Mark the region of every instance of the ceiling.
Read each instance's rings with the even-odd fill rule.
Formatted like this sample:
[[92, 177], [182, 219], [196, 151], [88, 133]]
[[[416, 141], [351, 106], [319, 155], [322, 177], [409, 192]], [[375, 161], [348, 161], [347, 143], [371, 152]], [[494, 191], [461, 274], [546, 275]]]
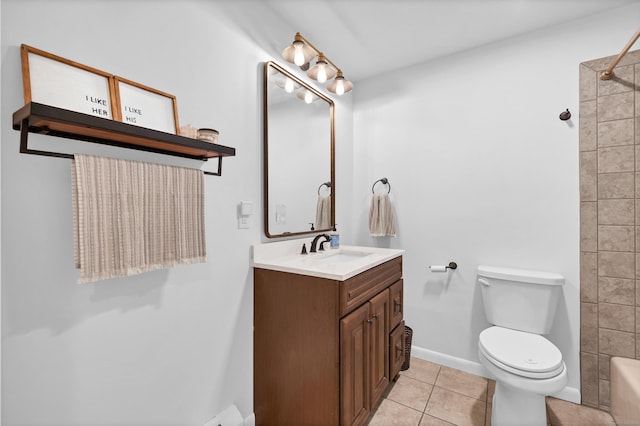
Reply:
[[[259, 45], [276, 56], [291, 42], [297, 30], [342, 69], [347, 79], [355, 81], [526, 33], [633, 3], [640, 3], [640, 0], [216, 0], [216, 10], [224, 13]], [[629, 40], [620, 40], [620, 48]]]

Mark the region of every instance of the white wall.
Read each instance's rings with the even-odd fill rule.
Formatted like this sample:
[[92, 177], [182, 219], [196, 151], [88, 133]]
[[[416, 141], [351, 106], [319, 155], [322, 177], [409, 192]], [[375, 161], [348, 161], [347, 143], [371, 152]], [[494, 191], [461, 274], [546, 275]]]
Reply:
[[[252, 412], [252, 340], [253, 304], [252, 271], [249, 264], [249, 245], [263, 241], [262, 214], [262, 61], [279, 60], [279, 51], [265, 50], [242, 29], [234, 26], [214, 2], [199, 0], [164, 2], [137, 0], [127, 2], [56, 0], [1, 0], [2, 164], [2, 425], [202, 425], [233, 402], [245, 417]], [[220, 130], [220, 143], [237, 148], [237, 156], [223, 161], [223, 177], [205, 177], [208, 262], [77, 286], [78, 271], [73, 268], [72, 222], [69, 160], [18, 154], [19, 134], [11, 129], [11, 114], [23, 105], [19, 47], [21, 42], [176, 95], [181, 123]], [[140, 152], [84, 144], [36, 135], [29, 139], [35, 146], [48, 145], [65, 152], [78, 150], [139, 160], [183, 164], [184, 160]], [[338, 134], [346, 151], [339, 164], [350, 164], [351, 124], [350, 99], [337, 102]], [[250, 218], [250, 230], [237, 230], [236, 208], [241, 200], [253, 201], [255, 214]], [[349, 192], [347, 186], [339, 195], [346, 206]], [[351, 217], [346, 208], [338, 211], [339, 218]], [[337, 172], [350, 183], [350, 170]], [[215, 169], [215, 161], [202, 168]], [[282, 28], [292, 34], [297, 30]]]
[[[358, 83], [354, 96], [354, 216], [359, 244], [404, 248], [405, 319], [412, 328], [416, 355], [444, 362], [469, 371], [482, 372], [477, 355], [477, 334], [487, 325], [475, 276], [477, 264], [500, 265], [554, 271], [565, 276], [566, 284], [550, 339], [561, 349], [569, 370], [569, 389], [563, 396], [579, 402], [579, 204], [578, 181], [578, 66], [580, 62], [618, 53], [636, 30], [640, 6], [634, 5], [437, 60]], [[367, 217], [372, 182], [382, 177], [390, 178], [399, 228], [397, 239], [374, 239], [368, 236]], [[455, 260], [460, 267], [447, 280], [446, 275], [429, 273], [428, 264], [444, 264]], [[413, 40], [415, 49], [426, 48], [438, 40]], [[573, 115], [570, 122], [560, 121], [558, 117], [568, 107]]]
[[[261, 62], [280, 57], [277, 49], [264, 49], [241, 28], [234, 27], [215, 3], [199, 0], [176, 2], [131, 1], [1, 0], [1, 38], [2, 326], [2, 425], [182, 424], [199, 426], [233, 402], [247, 416], [252, 410], [252, 283], [248, 246], [264, 240], [259, 213], [252, 216], [250, 230], [237, 230], [236, 207], [241, 200], [251, 200], [260, 212], [262, 195]], [[547, 269], [563, 273], [568, 280], [551, 339], [562, 349], [569, 366], [570, 386], [578, 388], [579, 313], [578, 308], [578, 62], [617, 53], [636, 29], [639, 7], [632, 6], [355, 84], [356, 122], [351, 121], [351, 97], [337, 98], [337, 223], [344, 242], [405, 248], [405, 294], [407, 323], [414, 328], [414, 344], [425, 354], [475, 364], [477, 334], [486, 324], [475, 282], [475, 266], [480, 263]], [[11, 129], [11, 113], [23, 105], [19, 53], [22, 42], [177, 95], [181, 123], [220, 129], [220, 143], [237, 148], [237, 157], [224, 160], [223, 177], [206, 177], [208, 263], [84, 285], [75, 285], [78, 274], [73, 268], [69, 161], [18, 154], [18, 133]], [[398, 238], [373, 240], [367, 236], [366, 222], [371, 184], [384, 175], [390, 179], [399, 225]], [[149, 161], [182, 162], [145, 153], [93, 146], [89, 152]], [[444, 263], [455, 259], [460, 266], [448, 283], [428, 272], [427, 265]], [[32, 142], [76, 149], [81, 145], [45, 137], [32, 137]], [[570, 124], [556, 118], [567, 107], [575, 115]], [[293, 34], [298, 28], [278, 29]]]

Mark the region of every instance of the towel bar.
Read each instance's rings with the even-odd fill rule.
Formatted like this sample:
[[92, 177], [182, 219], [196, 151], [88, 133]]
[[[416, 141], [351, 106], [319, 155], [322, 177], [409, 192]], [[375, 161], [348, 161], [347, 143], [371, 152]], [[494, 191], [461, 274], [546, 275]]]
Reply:
[[374, 191], [375, 185], [379, 182], [380, 182], [385, 185], [388, 185], [388, 192], [389, 194], [391, 190], [391, 186], [387, 178], [382, 178], [378, 180], [374, 182], [374, 183], [372, 186], [372, 193], [375, 193], [375, 189]]

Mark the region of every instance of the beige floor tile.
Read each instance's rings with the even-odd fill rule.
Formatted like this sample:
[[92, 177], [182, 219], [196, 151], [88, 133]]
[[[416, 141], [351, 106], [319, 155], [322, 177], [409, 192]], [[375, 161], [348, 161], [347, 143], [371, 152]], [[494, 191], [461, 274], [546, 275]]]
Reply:
[[421, 412], [425, 410], [427, 402], [433, 388], [433, 385], [405, 376], [401, 376], [393, 386], [386, 398], [410, 407]]
[[440, 365], [429, 362], [415, 357], [411, 357], [410, 361], [410, 365], [409, 369], [400, 372], [401, 375], [407, 376], [430, 384], [434, 384], [437, 378], [440, 369]]
[[576, 425], [585, 426], [615, 426], [615, 422], [609, 413], [592, 408], [553, 398], [546, 398], [549, 417], [552, 426], [572, 426]]
[[455, 426], [453, 424], [437, 418], [424, 414], [420, 422], [419, 426]]
[[486, 402], [435, 386], [430, 397], [425, 413], [432, 416], [449, 422], [459, 426], [484, 426], [485, 422], [485, 416]]
[[441, 369], [435, 384], [436, 386], [456, 392], [479, 400], [486, 401], [487, 397], [488, 379], [465, 372], [444, 366]]
[[423, 413], [406, 406], [390, 400], [384, 399], [381, 403], [369, 424], [369, 426], [418, 426]]

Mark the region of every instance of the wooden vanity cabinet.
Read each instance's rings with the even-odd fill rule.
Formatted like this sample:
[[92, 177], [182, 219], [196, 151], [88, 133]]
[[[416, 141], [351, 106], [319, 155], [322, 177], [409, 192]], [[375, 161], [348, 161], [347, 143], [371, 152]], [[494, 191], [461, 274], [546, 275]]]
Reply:
[[[344, 281], [340, 281], [258, 268], [254, 269], [254, 407], [257, 425], [361, 425], [365, 423], [390, 383], [397, 375], [404, 359], [404, 323], [402, 319], [402, 257], [397, 257]], [[400, 303], [394, 310], [394, 296]]]

